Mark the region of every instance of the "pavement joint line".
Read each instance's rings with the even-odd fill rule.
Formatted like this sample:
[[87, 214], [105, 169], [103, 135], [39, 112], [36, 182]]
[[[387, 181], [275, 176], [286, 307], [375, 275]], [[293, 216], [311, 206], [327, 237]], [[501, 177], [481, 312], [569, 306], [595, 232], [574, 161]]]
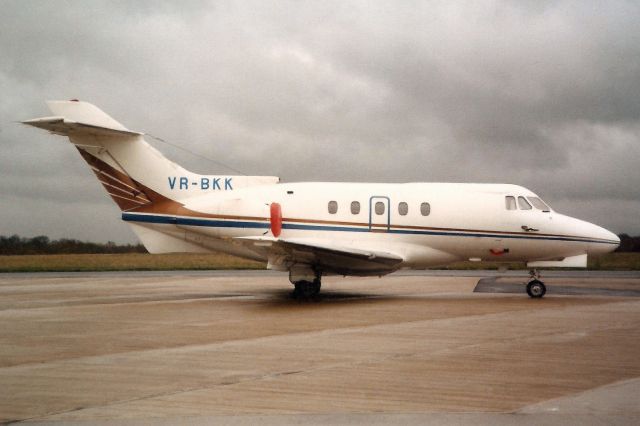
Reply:
[[[229, 340], [220, 342], [188, 345], [161, 347], [151, 349], [120, 352], [101, 355], [91, 355], [72, 358], [60, 359], [51, 363], [68, 364], [93, 359], [116, 357], [125, 355], [147, 354], [166, 351], [181, 352], [214, 347], [222, 348], [227, 347], [241, 346], [247, 344], [252, 344], [275, 339], [283, 338], [332, 334], [340, 335], [367, 330], [371, 331], [380, 328], [396, 327], [400, 325], [417, 324], [425, 322], [448, 322], [458, 320], [466, 320], [475, 322], [479, 318], [508, 316], [514, 312], [531, 312], [531, 310], [512, 309], [499, 312], [471, 315], [462, 315], [453, 317], [399, 322], [366, 326], [345, 327], [337, 329], [328, 329], [294, 333], [276, 334], [246, 339]], [[0, 368], [0, 374], [3, 370], [37, 366], [42, 362], [34, 362], [30, 363], [18, 364]], [[538, 313], [544, 311], [568, 311], [570, 307], [551, 307], [544, 309], [537, 309], [533, 312]], [[634, 304], [638, 301], [624, 301], [617, 299], [603, 304]], [[599, 305], [589, 305], [581, 308], [591, 310], [596, 309]]]
[[[373, 357], [363, 359], [332, 363], [297, 371], [282, 371], [248, 377], [244, 377], [232, 382], [215, 383], [209, 386], [202, 386], [152, 394], [128, 399], [113, 401], [106, 404], [74, 408], [57, 412], [53, 412], [31, 418], [18, 420], [18, 422], [33, 420], [45, 420], [49, 417], [76, 411], [87, 410], [123, 405], [128, 403], [191, 393], [210, 390], [220, 387], [239, 385], [247, 383], [273, 380], [285, 376], [300, 375], [332, 369], [372, 364], [398, 359], [414, 358], [425, 355], [427, 359], [440, 357], [449, 353], [485, 346], [510, 346], [519, 345], [524, 341], [534, 341], [546, 336], [565, 336], [574, 332], [553, 332], [542, 335], [529, 336], [513, 339], [509, 338], [495, 339], [482, 343], [462, 344], [453, 348], [449, 347], [444, 349], [432, 352], [416, 351], [407, 353]], [[528, 413], [520, 413], [521, 409], [562, 398], [562, 397], [541, 401], [521, 407], [516, 410], [504, 411], [491, 411], [495, 413], [521, 415], [532, 415]], [[599, 330], [611, 329], [620, 327], [603, 327], [594, 329]], [[591, 390], [564, 395], [566, 396], [577, 395]], [[597, 389], [602, 387], [614, 385], [617, 381], [593, 389]], [[632, 379], [626, 379], [619, 382], [625, 382]]]
[[[259, 392], [276, 392], [270, 399], [285, 412], [327, 412], [321, 405], [331, 395], [310, 393], [317, 403], [301, 407], [278, 399], [307, 393], [305, 383], [315, 381], [340, 387], [343, 376], [351, 380], [366, 379], [353, 389], [380, 388], [369, 404], [346, 393], [342, 405], [339, 391], [332, 406], [347, 410], [367, 406], [367, 414], [382, 409], [378, 402], [401, 400], [421, 413], [431, 412], [505, 413], [535, 424], [530, 412], [517, 412], [540, 403], [544, 412], [554, 409], [553, 401], [569, 398], [560, 405], [561, 412], [584, 408], [584, 401], [598, 401], [599, 393], [575, 399], [578, 404], [571, 408], [572, 397], [609, 386], [640, 373], [635, 351], [640, 317], [640, 299], [628, 298], [590, 297], [553, 295], [542, 300], [531, 300], [524, 295], [471, 293], [477, 279], [463, 279], [449, 292], [445, 281], [423, 291], [421, 285], [439, 278], [411, 278], [397, 290], [380, 290], [373, 280], [366, 282], [370, 287], [357, 286], [342, 293], [334, 281], [329, 281], [328, 290], [338, 290], [323, 304], [344, 313], [353, 309], [367, 317], [367, 321], [324, 321], [296, 327], [270, 326], [252, 334], [239, 331], [205, 334], [189, 326], [214, 326], [227, 317], [225, 311], [211, 317], [209, 308], [224, 307], [237, 314], [252, 312], [247, 324], [261, 324], [262, 313], [283, 312], [292, 320], [306, 312], [323, 316], [322, 302], [312, 307], [286, 300], [284, 291], [274, 289], [279, 278], [268, 275], [272, 290], [259, 291], [257, 284], [250, 287], [257, 294], [243, 298], [217, 298], [209, 303], [191, 297], [178, 300], [127, 300], [126, 307], [113, 310], [80, 303], [74, 307], [60, 306], [32, 313], [25, 309], [12, 320], [31, 322], [24, 330], [36, 339], [40, 334], [38, 320], [51, 321], [62, 340], [60, 353], [38, 352], [31, 358], [9, 357], [7, 361], [18, 362], [36, 358], [41, 361], [0, 369], [1, 380], [16, 385], [16, 395], [2, 404], [7, 410], [4, 420], [41, 421], [112, 418], [115, 422], [134, 421], [142, 415], [159, 415], [167, 420], [179, 413], [234, 413], [217, 402], [232, 398], [240, 413], [258, 411], [269, 406]], [[132, 345], [115, 341], [104, 347], [73, 347], [85, 341], [86, 333], [65, 325], [69, 321], [80, 321], [88, 315], [101, 316], [108, 322], [90, 341], [105, 341], [123, 326], [122, 332], [142, 337], [150, 325], [159, 327], [190, 307], [198, 307], [192, 316], [182, 317], [179, 324], [191, 339], [155, 339], [148, 343]], [[496, 386], [514, 386], [518, 373], [499, 380], [485, 375], [484, 364], [506, 357], [505, 371], [517, 372], [521, 355], [535, 363], [529, 354], [546, 354], [555, 367], [541, 379], [530, 371], [521, 377], [530, 385], [517, 385], [515, 394], [498, 391], [483, 402], [474, 391], [463, 401], [466, 383], [489, 392]], [[435, 390], [421, 392], [426, 396], [441, 390], [449, 394], [439, 403], [413, 401], [402, 387], [411, 383], [421, 389], [421, 381], [413, 382], [414, 375], [436, 386]], [[604, 405], [598, 413], [636, 413], [633, 386], [608, 392], [620, 396], [612, 401], [627, 404], [619, 411], [617, 405]], [[174, 294], [221, 282], [211, 293], [235, 292], [230, 279], [215, 277], [189, 285], [195, 279], [184, 278], [185, 285]], [[46, 290], [65, 285], [43, 283], [34, 286], [33, 304], [64, 298], [80, 284], [52, 294]], [[70, 283], [86, 284], [90, 290], [77, 296], [89, 300], [95, 295], [106, 295], [99, 279], [77, 280]], [[134, 297], [148, 285], [162, 298], [171, 294], [164, 283], [136, 286]], [[140, 375], [137, 390], [118, 392], [120, 385], [138, 382], [132, 372]], [[589, 286], [600, 285], [597, 279], [572, 279], [567, 282]], [[614, 288], [634, 288], [639, 284], [636, 279], [621, 284], [608, 280]], [[92, 379], [108, 373], [104, 385], [94, 389]], [[332, 343], [338, 345], [327, 357], [317, 353]], [[252, 400], [244, 409], [236, 397], [245, 394]], [[581, 348], [587, 354], [572, 360], [572, 348]], [[411, 308], [420, 314], [395, 315], [396, 310]], [[579, 368], [595, 369], [593, 378], [584, 377]], [[474, 379], [458, 371], [460, 366], [479, 376]], [[12, 298], [29, 306], [28, 296], [17, 295]], [[498, 278], [507, 281], [524, 280], [523, 276]], [[474, 309], [454, 308], [456, 300]], [[264, 354], [262, 362], [243, 362]], [[136, 315], [139, 309], [148, 310], [154, 315]], [[556, 376], [554, 371], [568, 368], [570, 372]], [[123, 284], [115, 295], [129, 293]], [[6, 332], [7, 342], [20, 334]], [[386, 411], [393, 412], [395, 404], [387, 402]], [[446, 381], [452, 373], [457, 386]], [[531, 332], [528, 324], [541, 321]], [[365, 310], [356, 308], [367, 299]], [[142, 309], [149, 302], [159, 306]], [[445, 371], [428, 378], [442, 367]], [[134, 313], [131, 319], [120, 312]], [[415, 298], [429, 301], [407, 302]], [[215, 304], [218, 299], [231, 302]], [[162, 314], [168, 308], [172, 315]]]
[[568, 399], [591, 394], [607, 388], [611, 389], [616, 388], [630, 384], [640, 383], [640, 376], [629, 378], [607, 383], [603, 385], [576, 392], [566, 394], [557, 398], [553, 398], [524, 406], [512, 412], [515, 414], [532, 415], [538, 413], [533, 413], [525, 412], [524, 410], [532, 409], [542, 405], [559, 403]]
[[[118, 297], [114, 297], [112, 302], [108, 300], [104, 302], [94, 301], [90, 303], [83, 303], [73, 300], [55, 304], [40, 306], [12, 308], [0, 308], [0, 313], [10, 313], [14, 311], [26, 311], [46, 309], [54, 309], [72, 307], [87, 307], [105, 305], [111, 305], [115, 306], [131, 304], [154, 304], [187, 302], [197, 300], [209, 300], [213, 301], [235, 299], [271, 300], [272, 296], [258, 293], [254, 294], [235, 293], [220, 296], [214, 295], [191, 295], [160, 298], [154, 298], [154, 300], [137, 300], [117, 301]], [[388, 298], [388, 295], [382, 294], [364, 294], [357, 297], [347, 297], [332, 299], [336, 301], [371, 300]], [[404, 294], [395, 298], [428, 299], [433, 298], [433, 296], [441, 296], [454, 295], [457, 293], [451, 292], [439, 292], [427, 295], [419, 294]], [[121, 296], [120, 299], [135, 299], [136, 296]], [[143, 295], [140, 298], [149, 296]]]
[[[569, 307], [559, 306], [533, 310], [528, 309], [524, 310], [517, 309], [473, 315], [461, 315], [453, 317], [406, 321], [382, 324], [375, 324], [367, 326], [358, 326], [298, 332], [297, 333], [275, 334], [251, 338], [199, 344], [161, 347], [150, 349], [137, 350], [97, 355], [90, 355], [56, 360], [49, 363], [68, 364], [81, 363], [85, 360], [119, 357], [126, 355], [137, 355], [157, 353], [170, 351], [176, 353], [201, 349], [235, 347], [279, 339], [296, 338], [306, 336], [311, 337], [315, 335], [321, 336], [329, 334], [341, 335], [350, 333], [395, 327], [431, 322], [433, 323], [457, 321], [467, 321], [476, 322], [478, 318], [501, 317], [508, 316], [514, 312], [530, 312], [540, 313], [546, 311], [554, 311], [558, 312], [569, 311]], [[41, 361], [0, 367], [0, 374], [5, 370], [36, 367], [42, 364]], [[626, 301], [615, 299], [610, 302], [605, 302], [604, 305], [617, 304], [638, 304], [637, 300]], [[580, 307], [582, 309], [595, 310], [603, 304]], [[603, 330], [622, 327], [594, 327], [593, 330]], [[553, 335], [554, 333], [544, 334], [535, 335], [539, 337]]]
[[[153, 300], [138, 300], [118, 301], [116, 300], [112, 302], [108, 301], [102, 302], [95, 301], [91, 303], [75, 303], [72, 301], [49, 305], [41, 306], [0, 309], [0, 313], [10, 313], [14, 311], [32, 311], [46, 309], [60, 309], [72, 307], [89, 307], [107, 305], [118, 306], [132, 304], [151, 304], [178, 303], [199, 300], [223, 300], [247, 298], [253, 298], [256, 296], [249, 294], [232, 294], [234, 295], [212, 296], [203, 296], [195, 295], [188, 297], [181, 297], [177, 296], [174, 298], [156, 298]], [[124, 296], [121, 298], [133, 298], [136, 296]]]
[[[303, 375], [308, 373], [329, 370], [336, 368], [361, 365], [415, 356], [416, 353], [409, 354], [397, 354], [362, 360], [347, 361], [321, 365], [303, 370], [275, 372], [251, 377], [241, 378], [233, 382], [224, 382], [210, 385], [177, 390], [168, 392], [161, 392], [144, 396], [115, 401], [106, 404], [83, 407], [76, 407], [68, 410], [64, 410], [57, 412], [53, 412], [31, 418], [18, 420], [17, 422], [33, 420], [45, 420], [49, 417], [72, 412], [91, 409], [117, 406], [139, 401], [210, 390], [219, 387], [233, 386], [253, 382], [267, 381], [277, 379], [280, 377], [296, 375]], [[478, 344], [464, 344], [456, 347], [456, 349], [462, 349], [482, 346]], [[445, 354], [450, 351], [444, 350], [431, 354], [431, 357], [440, 356]]]

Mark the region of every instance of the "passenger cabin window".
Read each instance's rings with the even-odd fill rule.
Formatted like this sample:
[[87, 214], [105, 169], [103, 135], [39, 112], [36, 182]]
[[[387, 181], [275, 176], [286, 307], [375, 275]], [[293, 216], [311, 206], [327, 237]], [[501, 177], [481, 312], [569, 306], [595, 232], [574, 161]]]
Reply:
[[404, 216], [408, 214], [408, 204], [405, 202], [400, 202], [398, 206], [398, 211], [400, 215]]
[[420, 211], [423, 216], [428, 216], [430, 213], [430, 204], [426, 202], [422, 202], [420, 207]]
[[336, 214], [338, 209], [338, 205], [336, 201], [330, 201], [328, 204], [328, 212], [331, 214]]
[[522, 196], [519, 196], [518, 199], [518, 204], [520, 209], [523, 210], [531, 210], [532, 208], [531, 204]]
[[376, 202], [375, 205], [375, 212], [377, 215], [381, 215], [384, 214], [385, 210], [385, 203], [381, 202]]
[[357, 201], [352, 201], [351, 204], [350, 209], [352, 214], [356, 215], [359, 214], [360, 210], [360, 203]]
[[509, 210], [517, 210], [516, 201], [514, 196], [506, 196], [505, 199], [506, 209]]
[[550, 210], [549, 206], [544, 203], [540, 198], [536, 197], [527, 197], [527, 198], [536, 209], [541, 210], [544, 212], [550, 212]]

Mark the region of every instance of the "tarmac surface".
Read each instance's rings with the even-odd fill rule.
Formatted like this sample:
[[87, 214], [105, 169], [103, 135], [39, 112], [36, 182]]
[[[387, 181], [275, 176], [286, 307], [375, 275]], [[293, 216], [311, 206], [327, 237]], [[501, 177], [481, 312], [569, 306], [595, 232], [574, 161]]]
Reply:
[[531, 299], [524, 293], [525, 272], [453, 271], [404, 272], [381, 278], [324, 278], [322, 295], [311, 301], [293, 300], [286, 275], [264, 271], [180, 272], [134, 273], [0, 274], [0, 422], [74, 422], [124, 424], [132, 421], [167, 424], [188, 418], [190, 423], [262, 424], [339, 423], [370, 424], [447, 424], [640, 424], [640, 273], [549, 272], [544, 277], [549, 293], [542, 299]]

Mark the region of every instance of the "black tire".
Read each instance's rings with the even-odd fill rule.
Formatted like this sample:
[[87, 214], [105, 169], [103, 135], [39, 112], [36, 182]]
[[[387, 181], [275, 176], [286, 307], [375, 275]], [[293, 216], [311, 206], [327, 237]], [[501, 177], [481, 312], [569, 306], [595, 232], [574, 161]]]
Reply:
[[318, 295], [320, 291], [321, 285], [321, 280], [317, 279], [313, 281], [300, 281], [295, 283], [294, 297], [298, 299], [309, 299], [314, 297]]
[[532, 298], [542, 298], [546, 293], [546, 288], [545, 284], [541, 281], [537, 280], [532, 280], [527, 284], [526, 289], [528, 295]]

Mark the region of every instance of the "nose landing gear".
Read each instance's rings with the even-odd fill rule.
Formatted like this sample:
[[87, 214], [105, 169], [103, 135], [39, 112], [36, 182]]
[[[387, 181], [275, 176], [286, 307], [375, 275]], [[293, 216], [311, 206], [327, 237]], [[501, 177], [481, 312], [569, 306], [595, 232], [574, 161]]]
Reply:
[[526, 290], [528, 295], [532, 298], [541, 298], [545, 295], [546, 291], [546, 287], [544, 283], [540, 280], [541, 276], [537, 270], [534, 269], [530, 271], [530, 279], [526, 286]]

